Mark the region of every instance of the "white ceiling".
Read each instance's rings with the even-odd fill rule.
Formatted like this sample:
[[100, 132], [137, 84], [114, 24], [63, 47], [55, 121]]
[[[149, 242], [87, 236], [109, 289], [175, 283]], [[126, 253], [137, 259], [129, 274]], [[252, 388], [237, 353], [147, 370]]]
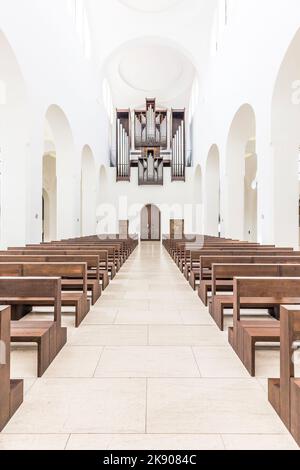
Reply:
[[110, 83], [115, 107], [140, 107], [144, 102], [146, 97], [151, 98], [157, 98], [158, 103], [166, 107], [187, 107], [194, 78], [198, 74], [201, 81], [201, 72], [205, 66], [209, 55], [212, 26], [215, 9], [218, 0], [86, 0], [94, 42], [97, 48], [102, 77], [106, 77]]
[[144, 104], [145, 98], [156, 98], [159, 103], [164, 106], [184, 107], [189, 96], [189, 92], [195, 76], [195, 69], [190, 60], [174, 47], [163, 41], [156, 38], [142, 38], [144, 39], [134, 40], [120, 47], [109, 59], [105, 67], [106, 76], [110, 83], [117, 106], [122, 108], [133, 107], [138, 107]]
[[156, 13], [164, 11], [174, 6], [178, 3], [179, 3], [184, 0], [118, 0], [122, 3], [130, 8], [138, 10], [144, 12]]

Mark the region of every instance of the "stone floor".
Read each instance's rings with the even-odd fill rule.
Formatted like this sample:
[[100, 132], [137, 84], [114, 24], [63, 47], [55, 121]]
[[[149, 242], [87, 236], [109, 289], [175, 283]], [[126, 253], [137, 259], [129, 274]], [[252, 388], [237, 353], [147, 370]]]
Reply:
[[142, 244], [127, 262], [79, 329], [75, 330], [72, 316], [64, 316], [64, 324], [68, 326], [68, 343], [42, 379], [36, 379], [36, 353], [34, 348], [14, 348], [12, 362], [13, 376], [25, 378], [26, 393], [24, 403], [0, 436], [0, 449], [176, 449], [297, 449], [296, 445], [269, 404], [267, 397], [267, 377], [279, 375], [279, 351], [258, 351], [257, 378], [250, 378], [228, 344], [226, 332], [220, 332], [213, 323], [207, 311], [160, 244]]

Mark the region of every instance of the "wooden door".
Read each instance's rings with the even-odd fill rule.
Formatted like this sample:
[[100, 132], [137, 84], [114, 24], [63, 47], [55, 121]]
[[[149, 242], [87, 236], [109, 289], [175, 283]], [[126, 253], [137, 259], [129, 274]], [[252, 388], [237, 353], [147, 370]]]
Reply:
[[141, 218], [141, 241], [161, 241], [161, 216], [160, 211], [157, 206], [151, 205], [147, 205], [142, 209]]

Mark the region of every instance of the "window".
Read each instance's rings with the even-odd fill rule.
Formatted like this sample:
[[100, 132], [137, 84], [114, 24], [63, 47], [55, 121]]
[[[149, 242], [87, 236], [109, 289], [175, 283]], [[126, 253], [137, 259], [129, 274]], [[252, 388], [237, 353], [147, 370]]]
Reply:
[[219, 2], [215, 13], [212, 30], [211, 51], [211, 56], [215, 56], [220, 48], [222, 37], [225, 31], [226, 26], [228, 25], [229, 13], [229, 0], [219, 0]]
[[90, 59], [92, 54], [92, 47], [90, 29], [87, 11], [84, 4], [84, 0], [68, 0], [68, 9], [75, 26], [76, 31], [83, 48], [84, 56], [88, 59]]
[[195, 77], [193, 84], [190, 98], [189, 109], [189, 122], [191, 123], [193, 119], [197, 106], [197, 105], [199, 98], [199, 84], [198, 77]]
[[5, 82], [1, 80], [0, 81], [0, 105], [5, 105], [7, 102], [7, 87]]
[[107, 79], [104, 79], [103, 84], [103, 99], [105, 108], [111, 125], [113, 125], [114, 117], [114, 108], [111, 91], [109, 83]]

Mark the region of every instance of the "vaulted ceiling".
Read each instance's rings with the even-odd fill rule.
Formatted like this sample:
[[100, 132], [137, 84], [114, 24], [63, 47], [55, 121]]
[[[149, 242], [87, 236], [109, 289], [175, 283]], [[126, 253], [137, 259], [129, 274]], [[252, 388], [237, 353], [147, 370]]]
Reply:
[[156, 97], [159, 103], [164, 106], [183, 107], [187, 106], [193, 81], [196, 75], [201, 79], [201, 72], [205, 66], [209, 54], [212, 26], [217, 0], [87, 0], [89, 15], [93, 38], [96, 45], [102, 75], [108, 79], [111, 86], [114, 102], [117, 107], [137, 107], [142, 105], [146, 97]]

